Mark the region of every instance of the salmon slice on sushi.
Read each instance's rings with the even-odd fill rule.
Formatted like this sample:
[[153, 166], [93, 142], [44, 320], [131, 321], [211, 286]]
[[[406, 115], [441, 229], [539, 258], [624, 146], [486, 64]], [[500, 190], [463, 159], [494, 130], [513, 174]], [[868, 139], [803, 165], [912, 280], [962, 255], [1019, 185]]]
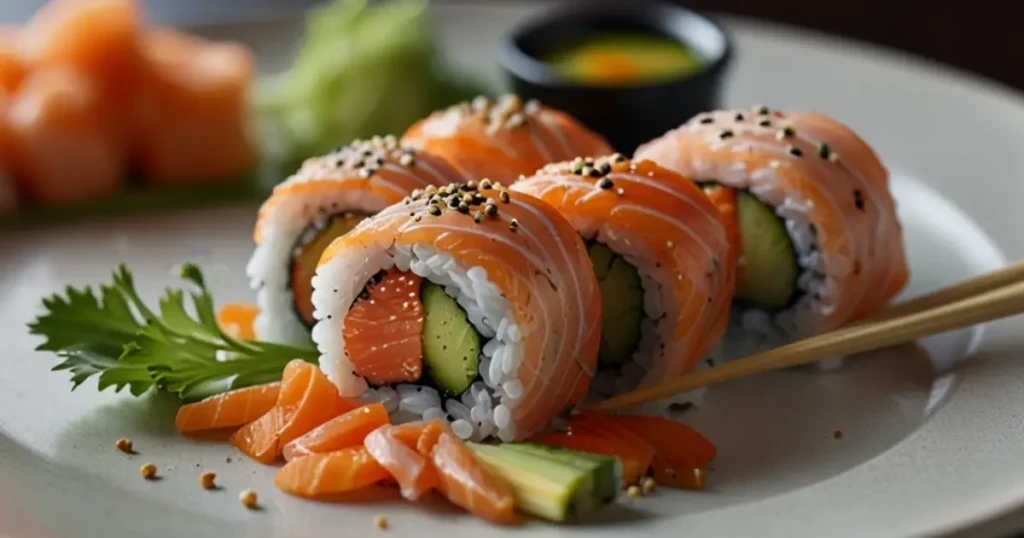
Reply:
[[344, 396], [383, 402], [395, 422], [445, 419], [459, 438], [515, 440], [527, 437], [586, 396], [596, 366], [600, 335], [601, 306], [597, 285], [584, 244], [572, 226], [551, 205], [486, 179], [419, 190], [407, 199], [365, 220], [325, 250], [313, 282], [313, 303], [318, 321], [312, 332], [321, 354], [320, 365]]
[[312, 288], [311, 281], [322, 253], [332, 241], [350, 230], [361, 220], [404, 198], [416, 189], [461, 180], [464, 176], [438, 157], [399, 146], [394, 137], [376, 137], [371, 140], [355, 142], [326, 155], [307, 160], [294, 175], [276, 187], [260, 210], [254, 233], [256, 248], [247, 268], [252, 288], [257, 291], [258, 314], [254, 323], [255, 334], [260, 339], [297, 345], [310, 342], [310, 331], [316, 322], [311, 301]]
[[481, 96], [470, 102], [465, 102], [434, 113], [410, 127], [402, 138], [403, 143], [442, 156], [472, 178], [485, 178], [510, 184], [521, 176], [530, 174], [547, 163], [566, 160], [579, 156], [598, 156], [611, 153], [612, 149], [604, 139], [565, 113], [546, 107], [533, 100], [524, 102], [516, 95], [506, 95], [495, 101]]
[[903, 288], [909, 277], [901, 225], [898, 219], [886, 169], [868, 144], [840, 122], [818, 113], [771, 111], [764, 106], [748, 110], [721, 110], [698, 115], [684, 125], [638, 148], [636, 158], [651, 160], [701, 182], [714, 198], [722, 188], [732, 192], [736, 204], [722, 214], [738, 228], [738, 281], [729, 336], [721, 353], [724, 358], [741, 356], [794, 339], [825, 332], [879, 312]]
[[573, 225], [587, 245], [604, 307], [598, 370], [591, 386], [596, 397], [607, 397], [684, 374], [700, 366], [725, 332], [734, 289], [734, 273], [729, 236], [714, 206], [695, 183], [650, 161], [630, 161], [618, 154], [596, 159], [581, 159], [550, 165], [511, 186], [513, 190], [535, 196], [554, 206]]

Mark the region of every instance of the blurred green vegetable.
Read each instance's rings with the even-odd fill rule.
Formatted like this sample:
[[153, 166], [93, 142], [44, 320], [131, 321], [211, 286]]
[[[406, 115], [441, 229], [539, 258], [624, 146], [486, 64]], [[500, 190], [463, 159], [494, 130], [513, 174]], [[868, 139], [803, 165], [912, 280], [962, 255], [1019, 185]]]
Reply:
[[353, 139], [388, 134], [400, 135], [409, 125], [433, 111], [481, 93], [481, 88], [442, 70], [428, 16], [428, 3], [424, 0], [391, 0], [367, 4], [367, 0], [336, 0], [308, 14], [303, 44], [291, 68], [268, 82], [259, 95], [259, 110], [268, 138], [268, 156], [288, 173], [306, 158], [324, 153]]

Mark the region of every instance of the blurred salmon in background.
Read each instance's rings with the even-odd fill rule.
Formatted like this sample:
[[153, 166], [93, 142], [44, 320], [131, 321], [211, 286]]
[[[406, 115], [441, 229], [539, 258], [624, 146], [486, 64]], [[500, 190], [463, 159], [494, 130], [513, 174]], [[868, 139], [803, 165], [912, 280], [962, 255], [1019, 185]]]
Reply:
[[256, 73], [251, 53], [239, 45], [215, 43], [168, 29], [146, 27], [140, 5], [135, 0], [50, 0], [22, 28], [0, 26], [0, 213], [16, 208], [18, 194], [28, 203], [43, 206], [63, 206], [99, 200], [124, 189], [128, 174], [137, 174], [143, 183], [155, 185], [194, 184], [233, 180], [255, 167], [256, 152], [247, 127], [248, 91]]

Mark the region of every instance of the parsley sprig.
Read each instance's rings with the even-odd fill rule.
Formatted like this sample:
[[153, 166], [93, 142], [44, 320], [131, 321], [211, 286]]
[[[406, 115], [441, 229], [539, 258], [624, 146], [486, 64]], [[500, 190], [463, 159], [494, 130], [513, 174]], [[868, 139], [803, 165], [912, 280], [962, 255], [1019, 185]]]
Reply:
[[[116, 392], [126, 388], [137, 397], [153, 388], [178, 394], [184, 400], [193, 400], [242, 387], [279, 380], [285, 365], [295, 358], [315, 362], [318, 356], [315, 349], [238, 339], [224, 332], [217, 322], [213, 298], [206, 287], [201, 270], [192, 263], [181, 265], [179, 276], [194, 286], [193, 292], [168, 288], [158, 302], [157, 311], [152, 310], [139, 298], [130, 271], [122, 264], [114, 271], [112, 283], [99, 285], [97, 292], [90, 287], [79, 289], [69, 286], [63, 295], [57, 294], [43, 300], [45, 312], [29, 325], [30, 331], [46, 339], [36, 350], [55, 352], [63, 360], [52, 369], [70, 371], [73, 389], [97, 374], [99, 391], [113, 386]], [[192, 308], [186, 308], [186, 296]]]

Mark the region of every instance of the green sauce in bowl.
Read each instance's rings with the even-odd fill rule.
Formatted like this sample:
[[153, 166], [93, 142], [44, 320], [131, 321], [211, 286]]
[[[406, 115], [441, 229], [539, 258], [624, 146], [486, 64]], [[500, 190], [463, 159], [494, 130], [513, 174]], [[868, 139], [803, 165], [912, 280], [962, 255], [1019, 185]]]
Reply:
[[682, 78], [701, 70], [705, 60], [684, 44], [671, 38], [645, 32], [607, 32], [595, 35], [573, 45], [550, 53], [541, 59], [549, 63], [559, 75], [573, 82], [582, 84], [619, 86], [650, 83]]

